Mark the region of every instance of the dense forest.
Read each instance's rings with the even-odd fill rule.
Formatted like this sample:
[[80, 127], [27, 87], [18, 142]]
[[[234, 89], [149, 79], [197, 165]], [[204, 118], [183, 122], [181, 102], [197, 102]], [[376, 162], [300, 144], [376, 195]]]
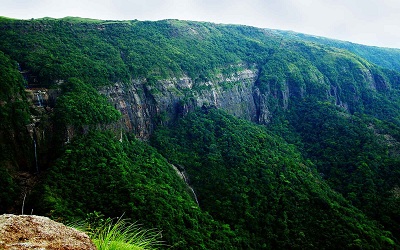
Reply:
[[44, 215], [65, 223], [97, 217], [115, 218], [122, 216], [139, 223], [145, 228], [161, 231], [163, 244], [160, 248], [185, 249], [399, 249], [400, 242], [400, 50], [366, 46], [294, 33], [243, 26], [174, 20], [166, 20], [154, 22], [97, 20], [78, 18], [18, 20], [0, 17], [0, 200], [0, 213], [30, 213]]

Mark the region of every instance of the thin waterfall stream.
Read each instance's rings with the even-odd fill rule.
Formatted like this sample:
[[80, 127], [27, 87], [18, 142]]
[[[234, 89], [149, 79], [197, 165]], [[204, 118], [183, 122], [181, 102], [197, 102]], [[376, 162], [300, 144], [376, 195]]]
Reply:
[[191, 191], [196, 202], [199, 207], [200, 207], [198, 199], [196, 194], [193, 188], [190, 186], [189, 181], [185, 174], [185, 171], [181, 171], [175, 166], [171, 164], [172, 166], [179, 176], [183, 179], [187, 186]]
[[200, 206], [198, 201], [197, 196], [194, 190], [191, 186], [188, 186], [189, 188], [192, 192], [196, 202], [198, 206]]
[[37, 94], [36, 92], [37, 104], [37, 106], [40, 107], [44, 106], [43, 105], [42, 98], [40, 90]]
[[197, 197], [197, 196], [193, 188], [189, 185], [189, 181], [188, 181], [184, 172], [180, 172], [184, 180], [188, 187], [192, 192], [196, 202], [199, 207], [199, 203]]
[[34, 135], [33, 141], [34, 145], [34, 151], [35, 161], [36, 171], [38, 174], [39, 170], [38, 162], [37, 153], [37, 145], [36, 140]]

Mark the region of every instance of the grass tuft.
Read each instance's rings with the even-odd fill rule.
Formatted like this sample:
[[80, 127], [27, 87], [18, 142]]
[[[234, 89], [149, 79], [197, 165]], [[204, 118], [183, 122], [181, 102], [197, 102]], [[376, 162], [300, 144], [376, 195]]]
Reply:
[[134, 223], [130, 223], [123, 219], [119, 218], [116, 223], [110, 222], [106, 223], [103, 227], [98, 228], [92, 235], [90, 235], [97, 248], [100, 250], [118, 250], [116, 249], [125, 250], [132, 249], [136, 250], [155, 249], [163, 243], [159, 240], [161, 237], [161, 233], [153, 230], [145, 230], [141, 229], [138, 225]]
[[144, 230], [138, 224], [129, 222], [127, 219], [123, 219], [121, 217], [115, 222], [110, 219], [102, 219], [95, 224], [97, 225], [92, 225], [86, 221], [75, 221], [68, 225], [86, 233], [87, 233], [94, 243], [98, 250], [153, 250], [164, 244], [160, 239], [162, 238], [161, 232], [154, 230]]

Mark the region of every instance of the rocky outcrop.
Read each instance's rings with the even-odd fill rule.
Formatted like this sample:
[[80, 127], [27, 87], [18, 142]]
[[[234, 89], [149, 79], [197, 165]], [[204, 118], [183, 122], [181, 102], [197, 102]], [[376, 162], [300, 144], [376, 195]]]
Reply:
[[36, 87], [34, 88], [30, 86], [24, 90], [31, 110], [30, 123], [25, 125], [31, 141], [31, 148], [29, 151], [30, 161], [29, 167], [24, 169], [32, 171], [39, 172], [41, 168], [47, 166], [48, 162], [50, 161], [47, 152], [51, 141], [54, 135], [53, 126], [51, 118], [53, 113], [56, 100], [61, 93], [61, 89], [49, 89], [41, 87]]
[[51, 220], [49, 218], [45, 217], [29, 215], [21, 215], [19, 216], [7, 214], [0, 216], [0, 249], [9, 250], [26, 250], [31, 249], [62, 250], [95, 250], [96, 248], [87, 235], [77, 230]]
[[335, 79], [330, 79], [314, 66], [308, 66], [304, 72], [297, 74], [295, 78], [290, 72], [284, 72], [285, 77], [278, 80], [259, 80], [259, 75], [264, 74], [253, 66], [236, 65], [239, 70], [228, 75], [219, 74], [208, 80], [196, 81], [187, 76], [159, 80], [137, 79], [129, 83], [118, 83], [100, 90], [100, 92], [106, 95], [115, 106], [123, 115], [123, 125], [124, 130], [133, 132], [137, 137], [145, 140], [149, 138], [156, 126], [167, 124], [195, 109], [202, 106], [220, 108], [233, 115], [260, 124], [269, 124], [277, 110], [287, 110], [293, 100], [300, 100], [310, 96], [322, 101], [328, 101], [350, 112], [354, 111], [354, 105], [363, 101], [361, 90], [377, 92], [387, 89], [389, 85], [382, 76], [375, 74], [367, 67], [360, 64], [359, 68], [351, 71], [344, 67], [342, 74], [349, 79], [359, 79], [355, 81], [347, 81]]
[[25, 89], [25, 92], [29, 102], [33, 105], [37, 107], [40, 107], [46, 109], [50, 109], [55, 106], [55, 102], [57, 98], [60, 94], [60, 89], [56, 89], [38, 88], [34, 88], [28, 87], [30, 88]]
[[118, 83], [111, 87], [103, 88], [100, 92], [106, 95], [123, 115], [123, 124], [125, 130], [134, 132], [140, 139], [148, 139], [157, 124], [167, 124], [197, 107], [208, 106], [214, 106], [225, 110], [233, 115], [252, 121], [256, 121], [256, 108], [253, 97], [253, 90], [257, 75], [257, 70], [253, 68], [246, 68], [228, 76], [218, 75], [212, 80], [197, 82], [186, 76], [158, 81], [151, 83], [144, 79], [140, 80], [133, 80], [130, 84]]

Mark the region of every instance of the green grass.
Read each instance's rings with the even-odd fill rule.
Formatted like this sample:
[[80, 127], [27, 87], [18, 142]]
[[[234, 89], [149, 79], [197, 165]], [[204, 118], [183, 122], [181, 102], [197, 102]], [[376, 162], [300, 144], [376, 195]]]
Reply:
[[153, 230], [146, 230], [141, 228], [138, 224], [129, 222], [129, 221], [120, 217], [116, 222], [110, 219], [101, 220], [101, 224], [91, 225], [86, 222], [76, 222], [70, 223], [70, 226], [87, 233], [92, 240], [98, 250], [151, 250], [156, 249], [163, 244], [161, 240], [161, 232]]
[[154, 249], [162, 243], [159, 240], [161, 233], [153, 230], [144, 230], [140, 228], [137, 224], [127, 222], [127, 221], [122, 219], [118, 219], [117, 223], [110, 222], [106, 223], [103, 227], [99, 228], [96, 232], [91, 235], [91, 237], [96, 246], [100, 250], [126, 250], [131, 249], [135, 250]]

